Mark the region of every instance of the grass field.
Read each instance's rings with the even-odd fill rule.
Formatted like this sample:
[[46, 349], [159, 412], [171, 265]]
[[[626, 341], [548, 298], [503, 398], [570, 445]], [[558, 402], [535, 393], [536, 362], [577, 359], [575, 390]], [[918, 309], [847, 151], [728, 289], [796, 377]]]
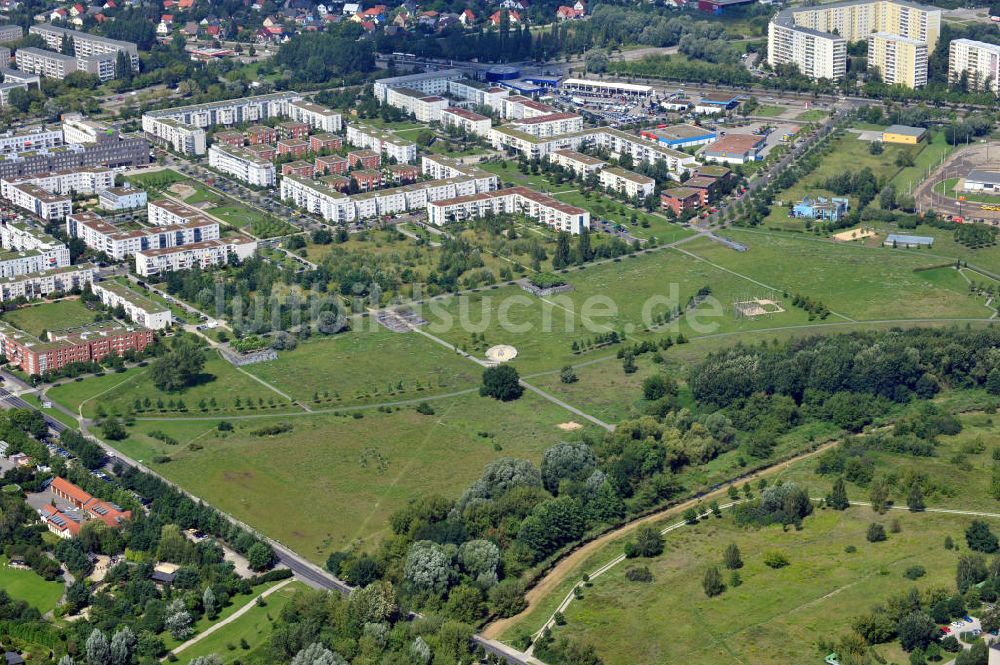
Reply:
[[60, 581], [47, 581], [33, 571], [14, 569], [9, 566], [7, 557], [0, 556], [0, 586], [12, 599], [24, 601], [44, 614], [54, 609], [64, 593], [64, 584]]
[[935, 167], [949, 154], [953, 151], [954, 147], [947, 143], [943, 132], [932, 132], [930, 140], [924, 143], [923, 147], [915, 158], [913, 166], [902, 168], [890, 183], [901, 193], [909, 193], [925, 178], [927, 173]]
[[[346, 333], [327, 338], [319, 338], [300, 344], [295, 350], [280, 352], [278, 360], [248, 366], [246, 370], [302, 401], [312, 402], [317, 392], [325, 407], [364, 402], [415, 399], [436, 393], [451, 392], [477, 386], [480, 382], [481, 368], [416, 333], [393, 333], [366, 319], [362, 331]], [[328, 391], [329, 399], [323, 397]]]
[[[733, 661], [751, 664], [790, 665], [820, 661], [827, 654], [817, 651], [817, 640], [836, 638], [849, 627], [850, 618], [870, 610], [870, 606], [912, 586], [924, 589], [935, 586], [953, 587], [957, 554], [941, 547], [945, 533], [959, 539], [970, 518], [898, 511], [880, 517], [867, 508], [855, 507], [845, 512], [819, 511], [805, 520], [802, 531], [775, 526], [756, 530], [736, 527], [729, 518], [710, 519], [667, 535], [665, 553], [655, 559], [625, 563], [598, 579], [565, 613], [567, 624], [553, 632], [592, 642], [607, 665], [637, 665], [680, 662], [696, 665]], [[739, 571], [744, 583], [715, 598], [706, 598], [700, 584], [707, 564], [721, 562], [722, 549], [732, 541], [740, 547], [745, 566]], [[888, 543], [867, 543], [864, 532], [873, 520], [889, 527], [891, 519], [899, 519], [901, 533], [890, 533]], [[648, 565], [655, 579], [651, 584], [628, 582], [623, 574], [631, 564]], [[763, 553], [778, 549], [786, 554], [792, 564], [776, 571], [763, 564]], [[913, 565], [925, 566], [928, 575], [913, 584], [902, 577], [905, 569]], [[621, 542], [604, 550], [599, 560], [608, 560], [622, 550]], [[891, 662], [903, 655], [892, 644], [881, 647]], [[845, 553], [845, 545], [855, 545], [856, 553]], [[683, 620], [678, 620], [678, 608], [683, 608]]]
[[785, 107], [773, 105], [763, 105], [753, 111], [750, 115], [764, 117], [776, 117], [781, 115], [787, 110]]
[[796, 118], [796, 120], [808, 122], [817, 122], [826, 118], [830, 114], [826, 111], [817, 109], [812, 109], [799, 114]]
[[[292, 599], [297, 592], [307, 588], [302, 584], [295, 581], [266, 597], [264, 606], [255, 605], [243, 615], [178, 654], [176, 662], [186, 665], [196, 658], [214, 654], [220, 657], [225, 664], [239, 660], [246, 663], [251, 654], [265, 644], [271, 633], [274, 621], [279, 617], [283, 609]], [[245, 641], [248, 646], [245, 650], [241, 645], [241, 641]]]
[[[206, 352], [206, 362], [200, 383], [181, 391], [167, 393], [155, 387], [149, 377], [149, 368], [132, 368], [123, 373], [109, 374], [103, 377], [92, 377], [82, 381], [69, 381], [49, 389], [48, 396], [74, 411], [80, 411], [87, 417], [95, 417], [98, 405], [102, 405], [109, 413], [115, 410], [122, 414], [133, 407], [135, 400], [151, 399], [153, 411], [158, 400], [165, 402], [183, 400], [191, 416], [199, 413], [198, 402], [216, 398], [217, 410], [211, 413], [258, 413], [293, 410], [300, 411], [299, 407], [292, 407], [285, 398], [237, 369], [214, 352]], [[241, 401], [241, 408], [237, 408], [235, 401], [238, 397]], [[247, 409], [246, 404], [252, 401], [254, 409]], [[272, 408], [269, 401], [273, 399], [276, 406]], [[259, 400], [264, 400], [264, 407], [259, 404]]]
[[[567, 411], [529, 393], [513, 403], [500, 403], [474, 394], [433, 401], [434, 415], [420, 415], [411, 406], [388, 413], [375, 410], [365, 411], [362, 418], [332, 415], [309, 415], [232, 421], [236, 429], [230, 434], [219, 433], [214, 420], [139, 420], [127, 439], [114, 445], [126, 454], [150, 464], [153, 469], [215, 506], [247, 522], [305, 556], [321, 563], [331, 551], [347, 548], [353, 543], [377, 540], [388, 534], [388, 515], [414, 497], [437, 493], [456, 498], [481, 472], [486, 463], [504, 455], [538, 460], [545, 447], [573, 436], [557, 427], [573, 418]], [[253, 434], [262, 427], [278, 423], [291, 423], [292, 431], [273, 436]], [[179, 441], [179, 445], [166, 445], [147, 434], [155, 430], [165, 431]], [[155, 455], [170, 455], [169, 463], [149, 463]]]
[[95, 312], [89, 309], [77, 299], [68, 299], [55, 302], [22, 307], [15, 310], [4, 313], [2, 318], [10, 324], [35, 336], [40, 336], [43, 331], [61, 330], [80, 326], [94, 321]]

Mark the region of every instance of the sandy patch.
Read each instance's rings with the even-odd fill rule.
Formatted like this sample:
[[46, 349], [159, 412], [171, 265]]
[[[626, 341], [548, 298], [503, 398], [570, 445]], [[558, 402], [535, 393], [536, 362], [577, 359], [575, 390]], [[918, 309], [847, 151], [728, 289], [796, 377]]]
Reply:
[[566, 431], [575, 431], [580, 429], [583, 427], [581, 424], [574, 421], [567, 422], [561, 423], [556, 426], [561, 430]]

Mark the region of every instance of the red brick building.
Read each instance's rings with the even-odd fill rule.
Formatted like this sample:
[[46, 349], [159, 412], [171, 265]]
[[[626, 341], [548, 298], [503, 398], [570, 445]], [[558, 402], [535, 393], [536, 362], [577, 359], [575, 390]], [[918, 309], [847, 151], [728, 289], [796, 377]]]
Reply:
[[310, 128], [308, 124], [297, 122], [286, 122], [278, 124], [278, 132], [281, 138], [290, 138], [303, 139], [308, 137]]
[[376, 153], [370, 150], [357, 150], [349, 152], [347, 156], [351, 168], [371, 169], [378, 169], [381, 162], [380, 156]]
[[94, 497], [79, 487], [57, 476], [50, 484], [50, 490], [55, 497], [69, 503], [73, 508], [60, 508], [49, 505], [44, 506], [38, 511], [51, 532], [63, 538], [75, 537], [86, 520], [99, 520], [110, 528], [119, 528], [126, 521], [131, 519], [132, 513], [112, 503], [103, 501]]
[[343, 140], [338, 136], [327, 133], [314, 135], [309, 137], [309, 149], [313, 152], [320, 152], [325, 150], [332, 151], [340, 150], [343, 144]]
[[685, 210], [695, 210], [704, 205], [707, 201], [708, 192], [704, 189], [696, 189], [688, 187], [680, 187], [672, 189], [664, 190], [661, 194], [661, 207], [673, 210], [675, 214], [679, 216]]
[[323, 174], [327, 173], [336, 174], [344, 174], [349, 170], [350, 162], [344, 157], [334, 155], [332, 156], [320, 156], [315, 159], [315, 170], [317, 174]]
[[66, 331], [49, 331], [45, 341], [7, 324], [0, 323], [0, 349], [12, 365], [18, 366], [27, 373], [39, 375], [59, 369], [73, 362], [98, 362], [112, 353], [122, 356], [129, 350], [140, 352], [153, 342], [155, 334], [152, 330], [139, 327], [128, 327], [118, 324], [99, 323]]
[[337, 174], [325, 176], [320, 178], [320, 180], [336, 191], [347, 192], [350, 186], [350, 178], [344, 175], [338, 175]]
[[420, 169], [417, 165], [399, 164], [387, 166], [387, 171], [392, 182], [402, 184], [414, 182], [419, 179], [420, 173]]
[[213, 141], [216, 143], [236, 147], [242, 147], [244, 144], [245, 138], [242, 133], [234, 131], [221, 131], [213, 134]]
[[250, 145], [260, 145], [273, 144], [277, 141], [278, 133], [274, 128], [260, 125], [256, 125], [246, 129], [246, 136]]
[[365, 169], [351, 172], [350, 176], [357, 182], [359, 190], [363, 192], [375, 190], [379, 188], [382, 184], [383, 177], [381, 171]]
[[305, 178], [311, 178], [314, 173], [314, 168], [312, 163], [302, 160], [298, 160], [292, 162], [286, 163], [281, 166], [281, 171], [282, 175], [293, 175]]
[[309, 143], [303, 140], [294, 138], [282, 139], [277, 142], [277, 155], [291, 155], [296, 157], [300, 157], [306, 154], [309, 149]]
[[261, 144], [257, 145], [252, 145], [247, 148], [247, 152], [253, 155], [257, 158], [266, 161], [273, 161], [277, 155], [277, 151], [274, 146], [266, 144]]

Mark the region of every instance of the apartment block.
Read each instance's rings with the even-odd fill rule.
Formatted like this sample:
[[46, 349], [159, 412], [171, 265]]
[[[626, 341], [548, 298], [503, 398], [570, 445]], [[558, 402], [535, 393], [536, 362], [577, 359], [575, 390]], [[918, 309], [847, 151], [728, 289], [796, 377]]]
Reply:
[[[310, 128], [308, 124], [301, 122], [282, 122], [277, 125], [279, 138], [286, 139], [304, 139], [309, 136]], [[291, 104], [288, 105], [290, 109]]]
[[380, 103], [388, 103], [389, 91], [398, 88], [407, 88], [428, 95], [442, 95], [449, 92], [449, 85], [451, 81], [457, 81], [463, 78], [463, 73], [459, 70], [451, 69], [386, 78], [378, 80], [374, 83], [373, 94]]
[[550, 115], [559, 111], [556, 107], [536, 101], [528, 97], [517, 95], [512, 95], [505, 98], [501, 101], [502, 116], [504, 119], [513, 120], [528, 119], [539, 116]]
[[95, 194], [114, 186], [115, 174], [112, 170], [102, 167], [83, 167], [83, 168], [9, 179], [0, 180], [0, 193], [4, 198], [8, 198], [6, 191], [9, 186], [20, 184], [32, 184], [53, 194], [62, 195], [82, 194], [86, 195]]
[[428, 202], [427, 207], [428, 221], [437, 226], [442, 226], [453, 222], [482, 217], [486, 215], [519, 214], [536, 220], [556, 230], [576, 234], [590, 228], [590, 215], [588, 211], [564, 203], [541, 193], [522, 187], [505, 189]]
[[228, 262], [231, 255], [241, 262], [254, 255], [257, 248], [257, 241], [245, 236], [232, 236], [227, 238], [210, 240], [177, 247], [144, 250], [136, 253], [135, 258], [136, 271], [140, 276], [149, 277], [172, 271], [192, 269], [197, 266], [204, 269]]
[[450, 105], [446, 98], [436, 95], [429, 95], [414, 89], [403, 87], [388, 89], [385, 102], [390, 106], [397, 108], [414, 117], [419, 122], [428, 123], [439, 120], [441, 112]]
[[334, 151], [341, 149], [343, 145], [343, 140], [341, 137], [327, 133], [322, 133], [309, 136], [309, 149], [311, 152]]
[[49, 49], [60, 50], [65, 36], [72, 40], [76, 57], [87, 57], [105, 55], [112, 55], [116, 60], [118, 53], [124, 53], [134, 71], [139, 71], [139, 62], [138, 49], [136, 43], [112, 39], [79, 31], [43, 24], [29, 27], [29, 34], [35, 34], [41, 36]]
[[128, 187], [113, 187], [99, 192], [99, 206], [102, 210], [111, 211], [131, 210], [146, 207], [147, 203], [147, 194], [144, 190]]
[[511, 122], [508, 126], [535, 137], [547, 138], [580, 131], [583, 129], [583, 120], [581, 116], [574, 113], [558, 112], [555, 113], [519, 119]]
[[178, 224], [131, 230], [122, 230], [92, 212], [85, 211], [69, 215], [66, 219], [66, 229], [69, 236], [81, 239], [87, 246], [104, 253], [116, 260], [123, 260], [128, 256], [143, 251], [174, 248], [218, 239], [220, 235], [218, 224], [208, 218], [197, 216]]
[[111, 308], [122, 306], [129, 320], [152, 330], [159, 330], [170, 326], [172, 321], [172, 314], [166, 306], [160, 305], [143, 295], [120, 283], [108, 280], [92, 284], [92, 292], [99, 297], [104, 305]]
[[488, 136], [492, 122], [489, 117], [458, 107], [449, 107], [441, 111], [440, 117], [440, 121], [443, 127], [456, 127], [469, 135]]
[[54, 79], [63, 79], [70, 74], [78, 70], [77, 57], [65, 55], [57, 52], [33, 47], [19, 48], [14, 55], [18, 70]]
[[97, 268], [94, 264], [81, 264], [56, 268], [13, 276], [8, 276], [0, 279], [0, 302], [5, 302], [23, 297], [28, 300], [49, 296], [54, 293], [68, 293], [82, 288], [93, 281]]
[[578, 176], [585, 177], [591, 174], [600, 171], [607, 163], [594, 157], [572, 150], [556, 150], [548, 156], [549, 160], [558, 165], [564, 168], [569, 169]]
[[167, 199], [159, 199], [147, 203], [147, 221], [156, 226], [171, 226], [186, 223], [193, 219], [203, 217], [198, 209]]
[[348, 172], [350, 166], [350, 162], [346, 158], [334, 155], [330, 156], [321, 156], [315, 158], [314, 168], [315, 174], [343, 174]]
[[23, 30], [20, 25], [9, 24], [5, 25], [0, 25], [0, 43], [7, 43], [19, 40], [23, 37]]
[[927, 85], [927, 42], [882, 32], [869, 35], [868, 66], [879, 73], [884, 82], [891, 85], [901, 85], [913, 89]]
[[496, 112], [502, 112], [503, 100], [511, 95], [508, 89], [467, 79], [448, 80], [447, 87], [447, 94], [451, 97], [461, 101], [470, 102], [473, 106], [487, 107]]
[[296, 121], [304, 123], [316, 131], [331, 132], [335, 133], [341, 131], [342, 121], [341, 114], [315, 103], [303, 101], [293, 101], [288, 106], [288, 117]]
[[49, 222], [60, 221], [72, 212], [72, 200], [70, 196], [52, 194], [45, 190], [30, 183], [19, 183], [9, 184], [4, 180], [4, 198], [13, 204]]
[[146, 133], [157, 142], [170, 148], [179, 153], [187, 155], [199, 155], [205, 153], [207, 144], [206, 131], [202, 128], [191, 126], [169, 118], [147, 121], [144, 115], [143, 122], [143, 128]]
[[979, 90], [989, 90], [1000, 95], [1000, 45], [986, 43], [968, 39], [957, 39], [950, 42], [949, 47], [949, 82], [957, 83], [965, 78], [970, 89]]
[[379, 155], [384, 155], [394, 159], [399, 163], [410, 163], [416, 160], [417, 150], [415, 143], [401, 139], [391, 131], [383, 130], [367, 125], [359, 123], [350, 123], [347, 127], [346, 138], [348, 143], [353, 146], [369, 149]]
[[654, 179], [628, 170], [616, 167], [611, 167], [600, 170], [599, 179], [601, 186], [626, 195], [633, 198], [637, 197], [642, 199], [654, 193], [656, 183]]
[[294, 157], [300, 157], [305, 155], [309, 150], [309, 143], [299, 138], [280, 139], [277, 143], [277, 156], [290, 155]]
[[40, 270], [70, 266], [70, 252], [64, 243], [47, 233], [39, 226], [21, 221], [9, 220], [3, 220], [0, 224], [0, 242], [5, 249], [12, 251], [37, 251], [40, 256]]
[[250, 184], [263, 187], [272, 186], [276, 183], [275, 169], [273, 163], [260, 159], [247, 150], [215, 144], [209, 148], [209, 166]]
[[97, 362], [112, 354], [122, 356], [129, 350], [140, 352], [154, 341], [154, 332], [148, 329], [104, 322], [63, 331], [49, 331], [45, 339], [41, 339], [0, 321], [0, 348], [11, 364], [19, 367], [29, 375], [40, 375], [57, 370], [73, 362]]

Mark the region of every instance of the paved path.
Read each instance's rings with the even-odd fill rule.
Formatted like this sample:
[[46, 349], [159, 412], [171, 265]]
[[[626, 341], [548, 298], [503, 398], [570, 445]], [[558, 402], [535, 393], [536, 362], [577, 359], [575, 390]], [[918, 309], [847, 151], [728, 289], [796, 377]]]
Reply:
[[281, 589], [290, 583], [293, 579], [287, 579], [274, 586], [267, 589], [226, 618], [214, 624], [204, 631], [173, 649], [165, 656], [161, 658], [161, 662], [168, 660], [170, 655], [174, 655], [190, 647], [222, 628], [236, 620], [251, 610], [256, 604], [258, 599], [265, 598]]

